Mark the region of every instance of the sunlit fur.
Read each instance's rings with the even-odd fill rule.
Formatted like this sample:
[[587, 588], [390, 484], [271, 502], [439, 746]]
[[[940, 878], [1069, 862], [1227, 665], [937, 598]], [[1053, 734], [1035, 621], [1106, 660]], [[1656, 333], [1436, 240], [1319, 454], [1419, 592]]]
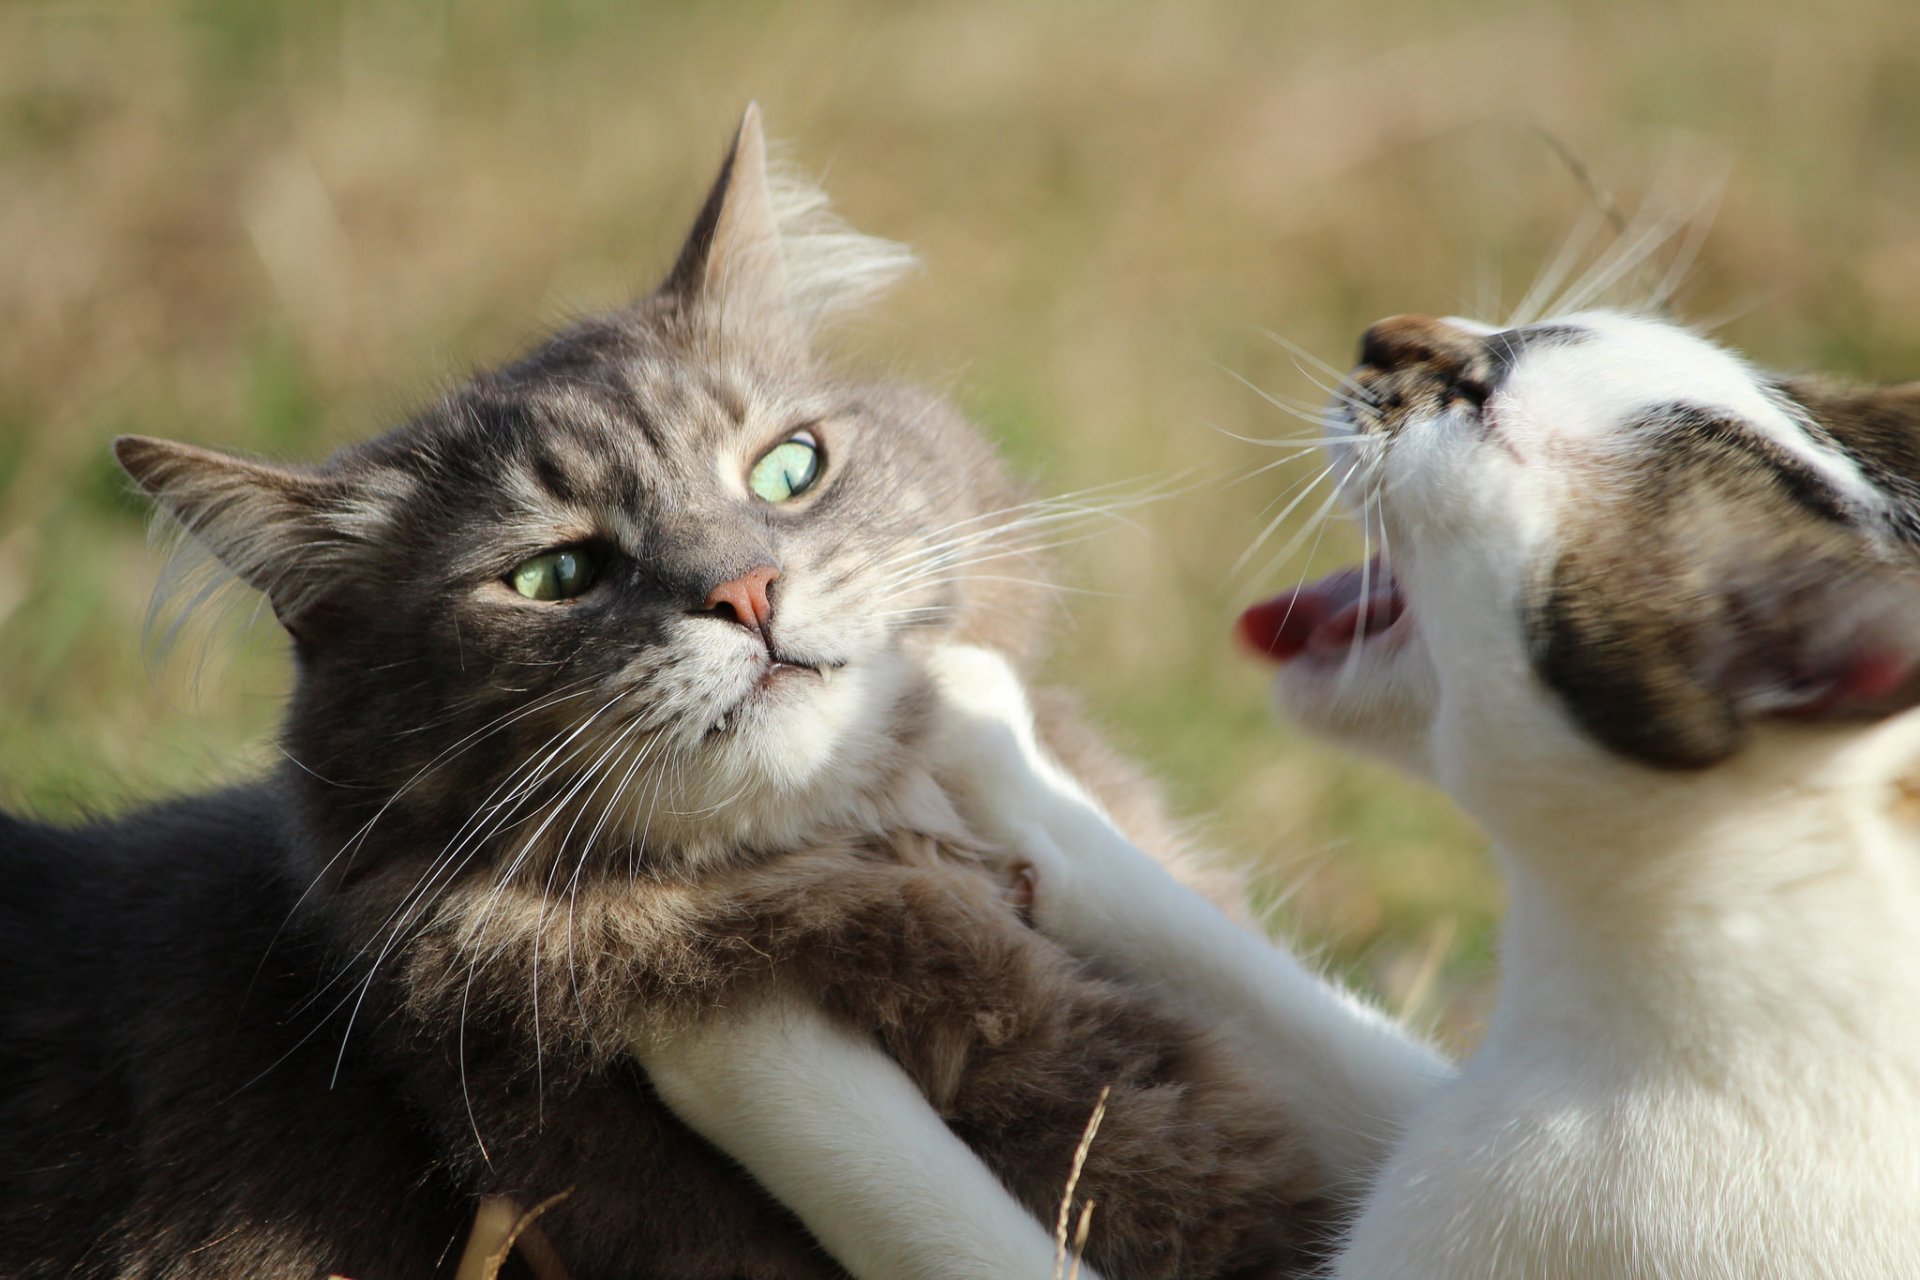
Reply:
[[[1824, 388], [1772, 377], [1685, 328], [1644, 316], [1594, 311], [1515, 330], [1402, 317], [1376, 327], [1331, 416], [1330, 445], [1348, 497], [1386, 541], [1407, 614], [1348, 654], [1289, 661], [1276, 678], [1281, 708], [1307, 724], [1432, 776], [1491, 834], [1510, 885], [1500, 1004], [1482, 1044], [1455, 1079], [1418, 1103], [1335, 1271], [1343, 1278], [1890, 1277], [1920, 1274], [1920, 826], [1910, 798], [1920, 752], [1913, 674], [1920, 648], [1920, 563], [1912, 536], [1919, 414], [1913, 388]], [[1891, 672], [1863, 689], [1859, 671]]]
[[[1245, 1073], [1231, 1047], [1146, 989], [1104, 979], [1029, 927], [986, 842], [957, 816], [931, 750], [934, 654], [970, 642], [1025, 664], [1043, 642], [1044, 554], [1112, 503], [1030, 499], [953, 407], [913, 387], [845, 377], [814, 353], [818, 321], [895, 274], [906, 256], [826, 220], [819, 199], [771, 177], [751, 111], [662, 289], [459, 385], [397, 428], [313, 466], [269, 464], [141, 437], [116, 445], [130, 475], [244, 585], [263, 593], [291, 638], [295, 675], [276, 771], [244, 785], [66, 829], [0, 816], [0, 953], [0, 1273], [28, 1275], [445, 1276], [481, 1199], [554, 1204], [538, 1224], [573, 1275], [805, 1279], [1054, 1275], [1050, 1221], [1088, 1116], [1105, 1091], [1107, 1113], [1079, 1187], [1101, 1207], [1083, 1274], [1166, 1280], [1302, 1273], [1330, 1218], [1325, 1179], [1297, 1139], [1291, 1098]], [[1159, 854], [1183, 853], [1152, 787], [1053, 701], [1048, 738]], [[824, 451], [818, 483], [776, 505], [747, 488], [755, 461], [803, 429]], [[593, 581], [566, 600], [530, 601], [508, 583], [518, 565], [559, 548], [590, 558]]]

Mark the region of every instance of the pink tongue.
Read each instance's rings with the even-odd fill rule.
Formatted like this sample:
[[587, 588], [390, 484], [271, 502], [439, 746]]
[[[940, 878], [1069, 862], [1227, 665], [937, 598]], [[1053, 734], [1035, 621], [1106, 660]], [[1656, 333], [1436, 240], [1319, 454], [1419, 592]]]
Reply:
[[1281, 664], [1307, 652], [1336, 650], [1353, 643], [1357, 636], [1367, 636], [1386, 630], [1402, 615], [1405, 606], [1395, 582], [1376, 560], [1364, 569], [1355, 566], [1247, 608], [1238, 621], [1238, 635], [1254, 653]]

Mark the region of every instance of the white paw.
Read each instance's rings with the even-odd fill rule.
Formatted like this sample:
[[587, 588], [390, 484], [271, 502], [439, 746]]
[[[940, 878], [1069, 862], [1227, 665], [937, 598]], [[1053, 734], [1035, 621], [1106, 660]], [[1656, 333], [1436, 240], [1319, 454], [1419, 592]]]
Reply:
[[[982, 805], [991, 801], [996, 808], [1016, 807], [1045, 766], [1036, 740], [1032, 712], [1019, 677], [1000, 654], [975, 646], [945, 645], [933, 649], [927, 663], [938, 696], [930, 745], [936, 777], [965, 802]], [[1004, 823], [994, 822], [987, 833], [999, 836]]]
[[1019, 738], [1030, 741], [1033, 735], [1033, 715], [1023, 684], [1009, 662], [997, 651], [973, 645], [945, 644], [932, 648], [926, 662], [942, 700], [943, 714], [963, 716], [1003, 726]]
[[[1164, 871], [1129, 842], [1085, 789], [1040, 744], [1030, 703], [1018, 675], [1000, 654], [970, 646], [941, 646], [930, 655], [929, 666], [938, 695], [931, 744], [933, 773], [977, 834], [995, 846], [1000, 866], [1028, 897], [1028, 918], [1042, 931], [1062, 940], [1096, 929], [1117, 911], [1113, 898], [1128, 898], [1142, 883], [1154, 889], [1167, 879]], [[1031, 881], [1022, 881], [1021, 868], [1031, 869]]]
[[934, 773], [978, 834], [998, 846], [1007, 867], [1032, 866], [1042, 893], [1061, 878], [1063, 863], [1057, 844], [1046, 835], [1046, 818], [1065, 777], [1038, 744], [1031, 707], [1022, 683], [1010, 664], [996, 652], [972, 646], [942, 645], [930, 652], [928, 665], [938, 696], [930, 745]]

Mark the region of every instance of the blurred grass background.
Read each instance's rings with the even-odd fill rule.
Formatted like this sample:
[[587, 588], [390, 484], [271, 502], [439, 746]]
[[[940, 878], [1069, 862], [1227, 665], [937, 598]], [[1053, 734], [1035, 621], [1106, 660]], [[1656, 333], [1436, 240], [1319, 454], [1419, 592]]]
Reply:
[[[1551, 128], [1630, 209], [1661, 172], [1676, 169], [1683, 202], [1730, 170], [1716, 223], [1679, 305], [1767, 364], [1884, 377], [1920, 374], [1920, 10], [1910, 2], [1545, 5], [1495, 0], [1229, 3], [815, 0], [809, 3], [363, 2], [13, 3], [0, 20], [0, 804], [59, 816], [237, 776], [265, 761], [286, 672], [276, 630], [263, 622], [196, 693], [144, 667], [139, 631], [156, 566], [144, 548], [144, 512], [112, 467], [106, 442], [126, 430], [301, 458], [372, 433], [453, 376], [501, 358], [569, 314], [618, 303], [662, 274], [744, 102], [752, 97], [858, 227], [916, 245], [928, 270], [847, 335], [847, 359], [947, 387], [1047, 490], [1182, 473], [1242, 474], [1274, 456], [1229, 436], [1292, 437], [1304, 430], [1235, 378], [1302, 400], [1320, 395], [1264, 326], [1340, 365], [1366, 322], [1396, 311], [1497, 313], [1515, 303], [1591, 202], [1534, 130]], [[1073, 584], [1109, 594], [1068, 597], [1058, 668], [1224, 845], [1253, 855], [1288, 896], [1285, 926], [1361, 980], [1466, 1040], [1484, 1010], [1498, 888], [1472, 829], [1429, 792], [1297, 738], [1266, 713], [1263, 673], [1231, 652], [1226, 633], [1236, 607], [1308, 570], [1300, 557], [1258, 575], [1228, 572], [1300, 465], [1167, 501], [1070, 560]], [[1331, 534], [1316, 567], [1354, 554]]]

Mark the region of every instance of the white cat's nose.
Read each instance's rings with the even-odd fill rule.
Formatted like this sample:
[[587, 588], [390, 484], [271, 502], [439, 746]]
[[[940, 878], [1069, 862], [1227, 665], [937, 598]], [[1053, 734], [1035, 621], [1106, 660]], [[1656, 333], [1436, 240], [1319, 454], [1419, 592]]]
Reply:
[[1360, 344], [1360, 362], [1385, 372], [1417, 366], [1427, 366], [1443, 376], [1457, 376], [1467, 371], [1482, 351], [1483, 344], [1476, 336], [1445, 321], [1426, 316], [1409, 314], [1390, 317], [1374, 324], [1365, 331]]

